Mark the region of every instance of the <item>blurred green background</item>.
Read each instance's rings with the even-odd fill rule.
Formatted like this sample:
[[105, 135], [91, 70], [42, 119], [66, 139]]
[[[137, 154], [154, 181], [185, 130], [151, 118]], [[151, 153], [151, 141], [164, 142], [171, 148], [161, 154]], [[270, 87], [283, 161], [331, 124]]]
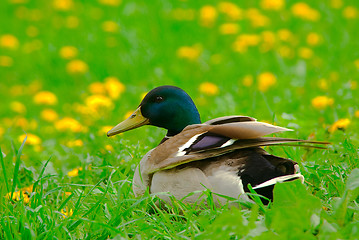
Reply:
[[226, 115], [246, 115], [296, 130], [283, 136], [329, 141], [333, 143], [328, 151], [316, 152], [308, 157], [304, 150], [269, 150], [299, 160], [310, 189], [324, 201], [341, 194], [347, 173], [358, 165], [359, 102], [358, 98], [359, 54], [358, 28], [359, 24], [359, 3], [355, 0], [298, 1], [294, 0], [228, 1], [155, 0], [151, 1], [101, 0], [2, 0], [0, 4], [0, 143], [9, 177], [13, 174], [13, 159], [26, 134], [28, 138], [21, 158], [19, 188], [31, 185], [46, 160], [51, 157], [47, 171], [58, 176], [60, 184], [83, 183], [93, 184], [115, 167], [122, 175], [117, 178], [132, 178], [133, 170], [143, 154], [159, 143], [166, 131], [150, 127], [143, 127], [110, 139], [106, 137], [106, 131], [122, 120], [137, 107], [146, 92], [159, 85], [175, 85], [187, 91], [197, 104], [203, 121]]

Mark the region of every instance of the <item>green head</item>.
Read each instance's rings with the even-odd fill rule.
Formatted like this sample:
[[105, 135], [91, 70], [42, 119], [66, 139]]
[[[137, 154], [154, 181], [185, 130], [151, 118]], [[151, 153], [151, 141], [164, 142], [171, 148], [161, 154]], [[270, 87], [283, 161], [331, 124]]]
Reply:
[[159, 127], [164, 128], [168, 130], [167, 136], [172, 136], [177, 134], [183, 130], [188, 125], [201, 123], [199, 113], [194, 103], [188, 94], [180, 88], [173, 86], [160, 86], [150, 91], [144, 98], [135, 112], [127, 119], [119, 124], [108, 132], [108, 136], [109, 136], [148, 124]]

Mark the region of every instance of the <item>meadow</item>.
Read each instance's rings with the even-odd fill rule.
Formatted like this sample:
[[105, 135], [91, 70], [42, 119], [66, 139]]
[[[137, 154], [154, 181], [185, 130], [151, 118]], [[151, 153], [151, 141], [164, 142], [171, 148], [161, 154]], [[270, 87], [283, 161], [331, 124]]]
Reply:
[[[242, 1], [138, 0], [1, 0], [0, 5], [0, 98], [0, 239], [268, 239], [359, 239], [359, 163], [358, 158], [359, 134], [359, 54], [358, 49], [359, 3], [355, 0], [325, 0], [321, 1], [279, 0]], [[275, 146], [265, 148], [268, 152], [297, 161], [306, 180], [303, 185], [297, 181], [279, 184], [274, 188], [274, 202], [265, 207], [258, 199], [246, 206], [238, 202], [238, 208], [218, 207], [214, 205], [194, 207], [173, 199], [173, 205], [161, 210], [154, 203], [158, 197], [150, 194], [136, 198], [132, 191], [132, 178], [135, 167], [144, 154], [158, 144], [166, 133], [163, 129], [147, 126], [109, 138], [105, 134], [113, 126], [127, 117], [136, 108], [146, 92], [159, 85], [175, 85], [187, 91], [198, 107], [202, 121], [229, 115], [248, 115], [256, 119], [295, 130], [277, 136], [332, 142], [325, 150]], [[203, 193], [210, 201], [212, 192]]]

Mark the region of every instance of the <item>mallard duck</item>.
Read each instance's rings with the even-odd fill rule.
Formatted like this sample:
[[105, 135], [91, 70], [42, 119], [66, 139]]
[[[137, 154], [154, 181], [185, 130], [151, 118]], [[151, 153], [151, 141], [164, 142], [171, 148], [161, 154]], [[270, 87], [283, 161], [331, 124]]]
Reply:
[[[138, 107], [131, 116], [111, 129], [106, 135], [111, 136], [145, 125], [151, 125], [166, 129], [167, 133], [158, 146], [147, 153], [140, 162], [135, 171], [133, 179], [133, 189], [135, 196], [143, 195], [148, 188], [150, 193], [157, 193], [168, 192], [176, 198], [189, 203], [196, 203], [201, 190], [210, 189], [215, 195], [215, 199], [222, 203], [226, 200], [219, 195], [225, 195], [230, 197], [248, 201], [249, 183], [258, 194], [266, 197], [261, 201], [266, 202], [273, 199], [273, 188], [276, 183], [297, 179], [304, 180], [297, 163], [289, 159], [278, 157], [267, 153], [262, 146], [299, 142], [310, 143], [322, 143], [296, 139], [273, 137], [262, 137], [270, 134], [292, 130], [258, 121], [252, 117], [244, 116], [230, 116], [222, 117], [201, 123], [200, 115], [190, 96], [183, 90], [174, 86], [160, 86], [150, 91], [143, 99]], [[165, 202], [170, 202], [170, 198], [165, 195], [159, 195]], [[198, 194], [189, 194], [196, 191]]]

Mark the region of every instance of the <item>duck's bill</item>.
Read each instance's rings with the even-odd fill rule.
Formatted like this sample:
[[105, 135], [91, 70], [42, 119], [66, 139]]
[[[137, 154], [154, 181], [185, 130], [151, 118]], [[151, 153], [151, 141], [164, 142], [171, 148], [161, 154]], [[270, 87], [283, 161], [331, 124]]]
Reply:
[[141, 108], [139, 107], [131, 116], [122, 122], [117, 125], [109, 131], [108, 131], [107, 135], [108, 137], [127, 131], [132, 129], [137, 128], [144, 125], [149, 124], [149, 119], [144, 117], [141, 112]]

